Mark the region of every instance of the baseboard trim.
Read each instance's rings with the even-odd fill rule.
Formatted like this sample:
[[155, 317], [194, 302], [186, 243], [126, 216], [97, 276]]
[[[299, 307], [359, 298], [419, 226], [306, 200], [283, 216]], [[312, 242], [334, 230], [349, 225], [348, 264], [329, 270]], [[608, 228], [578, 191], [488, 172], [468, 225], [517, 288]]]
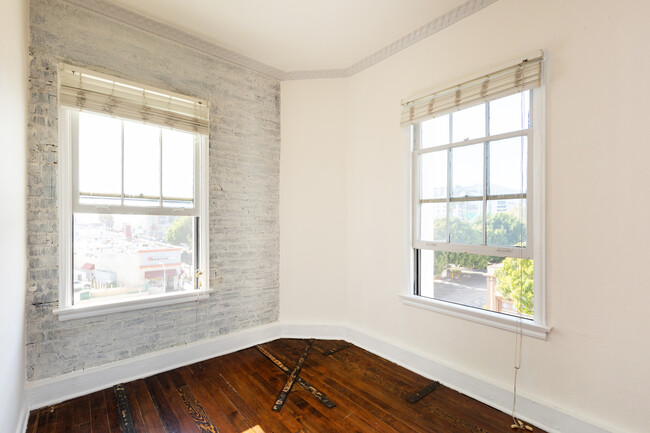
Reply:
[[23, 403], [18, 419], [19, 421], [17, 426], [16, 427], [16, 433], [24, 433], [26, 432], [29, 415], [29, 411], [27, 405]]
[[198, 342], [96, 367], [51, 378], [33, 381], [29, 381], [26, 386], [26, 406], [30, 410], [50, 405], [113, 386], [118, 383], [126, 382], [142, 378], [207, 359], [238, 351], [259, 344], [281, 338], [281, 328], [278, 322], [204, 341]]
[[[439, 363], [423, 355], [409, 350], [353, 327], [338, 325], [323, 325], [275, 323], [209, 340], [170, 349], [143, 356], [53, 378], [28, 382], [26, 391], [25, 424], [28, 416], [27, 409], [31, 410], [53, 404], [109, 387], [119, 383], [150, 376], [161, 372], [229, 353], [279, 338], [305, 338], [344, 339], [370, 352], [426, 377], [437, 380], [451, 388], [507, 413], [511, 412], [512, 392]], [[517, 401], [518, 415], [523, 419], [551, 433], [612, 433], [608, 430], [518, 394]]]

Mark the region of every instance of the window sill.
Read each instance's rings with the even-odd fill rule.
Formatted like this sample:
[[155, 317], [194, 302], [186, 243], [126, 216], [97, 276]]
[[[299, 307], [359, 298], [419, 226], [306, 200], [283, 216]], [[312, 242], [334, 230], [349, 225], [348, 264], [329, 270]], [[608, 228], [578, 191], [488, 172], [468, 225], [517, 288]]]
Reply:
[[168, 295], [163, 295], [149, 296], [145, 298], [133, 299], [117, 301], [111, 303], [82, 306], [75, 306], [60, 308], [53, 311], [58, 316], [60, 321], [91, 317], [96, 316], [142, 309], [190, 302], [208, 298], [210, 293], [215, 290], [210, 289], [205, 289]]
[[407, 305], [432, 311], [471, 321], [506, 330], [513, 332], [517, 332], [521, 329], [524, 335], [544, 340], [552, 328], [538, 324], [526, 319], [521, 320], [515, 317], [493, 312], [451, 303], [423, 297], [419, 296], [402, 294], [401, 297], [404, 304]]

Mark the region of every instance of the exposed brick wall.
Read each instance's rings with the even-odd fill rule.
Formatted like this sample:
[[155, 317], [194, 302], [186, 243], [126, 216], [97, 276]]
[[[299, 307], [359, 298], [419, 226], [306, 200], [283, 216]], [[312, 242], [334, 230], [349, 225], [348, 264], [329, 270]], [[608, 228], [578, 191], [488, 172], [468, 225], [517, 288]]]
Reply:
[[[28, 140], [28, 272], [26, 309], [27, 377], [32, 380], [55, 376], [276, 321], [278, 317], [280, 107], [280, 85], [278, 81], [90, 12], [60, 0], [32, 0], [30, 8], [30, 80]], [[58, 147], [57, 65], [62, 60], [146, 84], [209, 100], [211, 105], [210, 118], [210, 286], [216, 290], [208, 300], [61, 322], [52, 312], [58, 304]]]

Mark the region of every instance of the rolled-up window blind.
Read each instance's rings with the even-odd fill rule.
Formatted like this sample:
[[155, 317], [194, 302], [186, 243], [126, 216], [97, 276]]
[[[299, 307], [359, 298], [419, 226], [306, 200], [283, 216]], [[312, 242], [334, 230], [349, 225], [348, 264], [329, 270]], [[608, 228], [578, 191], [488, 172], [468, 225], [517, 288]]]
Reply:
[[543, 56], [525, 60], [519, 63], [447, 89], [443, 90], [403, 103], [401, 115], [401, 124], [404, 125], [418, 122], [470, 106], [540, 86], [541, 82]]
[[60, 68], [60, 83], [59, 100], [61, 105], [106, 114], [117, 117], [144, 122], [174, 129], [203, 134], [208, 134], [208, 105], [206, 101], [142, 85], [66, 64]]

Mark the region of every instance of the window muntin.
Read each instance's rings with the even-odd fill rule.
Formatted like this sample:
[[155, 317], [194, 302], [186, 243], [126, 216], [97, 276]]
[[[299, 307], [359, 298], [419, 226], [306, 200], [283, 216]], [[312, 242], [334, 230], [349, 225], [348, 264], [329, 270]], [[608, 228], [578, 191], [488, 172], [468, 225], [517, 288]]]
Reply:
[[532, 89], [412, 124], [411, 135], [414, 169], [417, 180], [414, 184], [414, 206], [413, 243], [415, 251], [415, 294], [443, 301], [534, 319], [534, 303], [532, 246], [530, 182], [532, 170]]

